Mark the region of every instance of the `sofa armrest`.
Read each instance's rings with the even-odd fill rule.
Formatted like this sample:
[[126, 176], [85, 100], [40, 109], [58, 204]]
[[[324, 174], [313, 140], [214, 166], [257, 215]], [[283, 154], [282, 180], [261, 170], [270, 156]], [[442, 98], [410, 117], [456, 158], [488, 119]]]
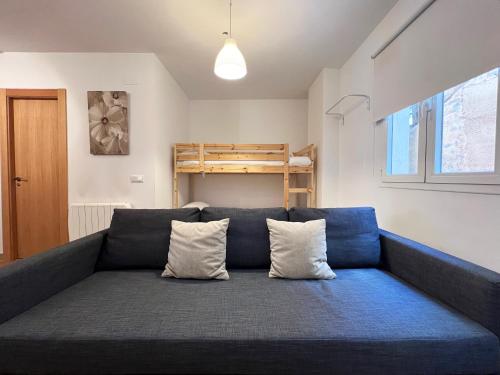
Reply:
[[382, 254], [382, 267], [397, 276], [432, 296], [451, 306], [490, 330], [500, 337], [500, 274], [429, 247], [386, 231], [381, 230], [380, 234]]
[[107, 231], [101, 231], [40, 254], [18, 261], [0, 268], [0, 324], [25, 311], [55, 294], [87, 277], [94, 272], [95, 266]]

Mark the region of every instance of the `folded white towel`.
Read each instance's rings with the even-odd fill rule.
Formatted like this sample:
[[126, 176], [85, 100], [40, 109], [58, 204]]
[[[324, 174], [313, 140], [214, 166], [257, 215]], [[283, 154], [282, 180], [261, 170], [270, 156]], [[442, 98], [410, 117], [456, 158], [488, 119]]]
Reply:
[[197, 201], [195, 202], [191, 202], [186, 204], [181, 208], [191, 208], [196, 207], [202, 210], [207, 207], [209, 207], [209, 204], [204, 202]]
[[310, 166], [312, 163], [311, 159], [309, 157], [305, 156], [291, 156], [289, 160], [289, 165], [292, 166]]

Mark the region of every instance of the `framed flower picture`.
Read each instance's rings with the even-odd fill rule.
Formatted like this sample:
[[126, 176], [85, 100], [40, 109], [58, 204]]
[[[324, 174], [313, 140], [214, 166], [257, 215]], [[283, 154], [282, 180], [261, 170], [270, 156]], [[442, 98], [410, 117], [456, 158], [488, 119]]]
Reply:
[[129, 155], [128, 114], [128, 96], [126, 91], [90, 91], [87, 93], [88, 101], [89, 129], [90, 141], [90, 152], [94, 155]]

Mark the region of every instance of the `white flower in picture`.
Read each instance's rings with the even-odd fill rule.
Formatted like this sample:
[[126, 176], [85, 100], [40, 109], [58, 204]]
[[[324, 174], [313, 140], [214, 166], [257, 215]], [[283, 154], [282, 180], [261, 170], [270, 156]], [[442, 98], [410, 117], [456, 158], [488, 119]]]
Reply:
[[129, 154], [128, 122], [127, 114], [128, 110], [128, 102], [127, 93], [123, 91], [93, 91], [88, 93], [89, 131], [90, 129], [90, 153], [96, 155], [125, 155]]

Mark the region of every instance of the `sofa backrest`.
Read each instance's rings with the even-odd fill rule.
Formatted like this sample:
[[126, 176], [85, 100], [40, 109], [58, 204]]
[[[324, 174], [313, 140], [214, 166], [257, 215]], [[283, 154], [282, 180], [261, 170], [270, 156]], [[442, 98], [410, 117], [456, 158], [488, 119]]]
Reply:
[[227, 235], [226, 256], [226, 266], [228, 269], [243, 268], [270, 268], [270, 249], [269, 232], [267, 227], [266, 218], [284, 221], [288, 221], [288, 213], [286, 209], [282, 208], [266, 208], [248, 209], [236, 208], [206, 207], [201, 212], [201, 221], [206, 222], [226, 218], [230, 219]]
[[171, 221], [176, 220], [188, 222], [197, 222], [200, 218], [200, 210], [196, 208], [187, 208], [183, 209], [115, 209], [107, 237], [96, 268], [102, 270], [136, 268], [164, 268], [167, 261], [171, 230]]
[[289, 212], [289, 221], [302, 222], [324, 218], [326, 222], [327, 252], [327, 259], [330, 266], [334, 268], [352, 268], [377, 267], [380, 262], [380, 246], [379, 231], [376, 219], [375, 209], [367, 207], [359, 207], [355, 208], [292, 208]]
[[270, 250], [269, 233], [266, 222], [267, 218], [284, 221], [307, 221], [325, 218], [326, 222], [327, 252], [328, 262], [332, 268], [376, 267], [380, 263], [380, 241], [374, 208], [330, 208], [325, 209], [303, 208], [293, 208], [288, 211], [283, 208], [264, 208], [252, 209], [208, 207], [201, 211], [197, 208], [173, 209], [116, 209], [114, 213], [109, 231], [98, 261], [97, 269], [102, 270], [141, 268], [164, 268], [168, 258], [172, 220], [190, 222], [219, 220], [229, 218], [230, 222], [227, 234], [226, 265], [227, 269], [256, 268], [270, 268]]

